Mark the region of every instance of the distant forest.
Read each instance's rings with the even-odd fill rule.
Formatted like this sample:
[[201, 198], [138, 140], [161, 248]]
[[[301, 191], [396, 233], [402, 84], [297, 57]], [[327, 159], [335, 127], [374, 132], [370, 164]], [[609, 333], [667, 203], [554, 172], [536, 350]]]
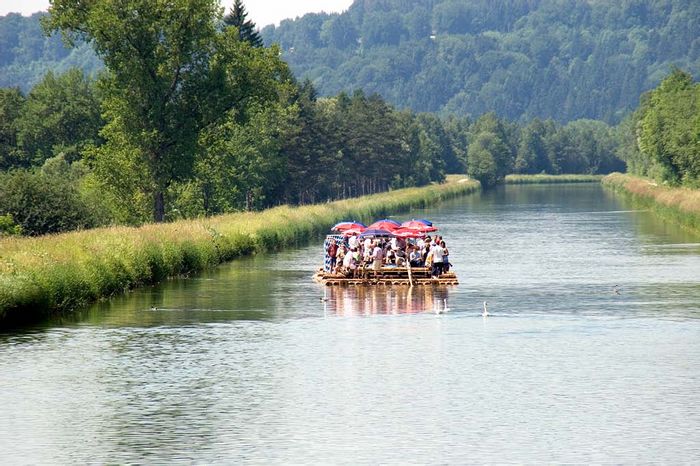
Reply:
[[700, 73], [700, 0], [356, 0], [349, 10], [341, 15], [311, 14], [264, 28], [261, 33], [267, 44], [278, 43], [295, 76], [311, 79], [321, 95], [332, 95], [344, 89], [362, 88], [367, 93], [377, 92], [394, 105], [416, 111], [477, 117], [490, 111], [510, 120], [528, 121], [535, 117], [552, 118], [562, 123], [582, 118], [597, 119], [616, 124], [638, 105], [640, 94], [657, 86], [674, 65], [696, 76]]
[[[615, 125], [638, 106], [640, 94], [657, 86], [674, 66], [700, 76], [700, 1], [692, 0], [358, 0], [343, 14], [308, 14], [295, 20], [285, 20], [277, 27], [268, 25], [259, 32], [266, 45], [278, 43], [291, 70], [300, 81], [309, 78], [322, 97], [361, 88], [367, 94], [377, 93], [399, 109], [476, 117], [493, 110], [499, 117], [521, 122], [550, 118], [562, 123], [584, 118], [602, 120]], [[64, 47], [58, 34], [48, 38], [42, 34], [39, 13], [27, 18], [14, 13], [0, 18], [0, 87], [19, 87], [26, 94], [49, 70], [60, 73], [76, 66], [91, 75], [104, 67], [91, 48], [84, 44], [72, 49]]]
[[79, 44], [74, 48], [65, 47], [59, 33], [50, 37], [46, 37], [39, 21], [47, 13], [37, 13], [29, 17], [25, 17], [19, 14], [12, 13], [0, 18], [0, 87], [18, 87], [25, 93], [29, 91], [42, 80], [48, 71], [59, 73], [65, 72], [72, 68], [81, 68], [87, 75], [92, 75], [103, 68], [102, 62], [95, 53], [92, 47], [86, 44]]
[[[630, 111], [613, 106], [617, 88], [652, 78], [615, 78], [615, 66], [601, 66], [607, 81], [570, 109], [573, 114], [605, 93], [610, 114], [627, 113], [619, 124], [584, 118], [564, 122], [535, 116], [537, 112], [503, 116], [503, 105], [517, 102], [495, 95], [492, 101], [465, 103], [463, 109], [443, 107], [442, 114], [402, 108], [411, 100], [448, 90], [443, 81], [466, 76], [444, 70], [429, 84], [414, 77], [405, 101], [393, 104], [375, 90], [392, 97], [392, 92], [358, 80], [329, 96], [318, 92], [346, 66], [338, 65], [313, 82], [293, 75], [277, 45], [267, 46], [239, 0], [229, 14], [222, 17], [218, 0], [174, 0], [166, 5], [136, 0], [91, 3], [79, 10], [68, 0], [54, 0], [71, 4], [45, 20], [48, 31], [62, 31], [77, 47], [65, 50], [56, 37], [44, 38], [38, 16], [27, 18], [12, 14], [0, 20], [0, 132], [0, 234], [38, 235], [103, 225], [138, 224], [261, 209], [275, 205], [312, 203], [443, 181], [446, 173], [467, 173], [488, 188], [503, 182], [506, 173], [597, 174], [628, 170], [671, 185], [700, 187], [700, 86], [686, 69], [668, 68], [652, 91], [630, 97]], [[348, 20], [379, 5], [408, 7], [417, 1], [356, 2], [351, 11], [341, 16], [308, 15], [264, 32], [279, 34], [312, 18], [325, 18], [319, 39], [331, 40], [335, 22]], [[395, 46], [370, 47], [364, 34], [359, 51], [344, 50], [362, 64], [372, 50], [399, 62], [403, 56]], [[556, 116], [567, 107], [567, 99], [556, 100], [557, 84], [540, 91], [551, 107], [540, 111]], [[530, 5], [536, 17], [548, 2], [512, 2], [512, 9], [496, 10], [500, 19], [515, 15], [516, 5]], [[481, 5], [490, 12], [486, 2], [432, 2], [433, 22], [442, 5]], [[487, 80], [499, 75], [482, 63], [469, 68]], [[694, 31], [687, 37], [685, 50], [698, 50]], [[280, 40], [292, 62], [299, 49]], [[517, 32], [530, 15], [522, 15], [509, 28]], [[504, 71], [508, 83], [518, 82], [518, 72]], [[438, 44], [443, 39], [439, 29], [427, 45]], [[124, 17], [124, 3], [129, 7], [137, 21]], [[384, 25], [393, 16], [407, 22], [407, 16], [386, 14]], [[569, 14], [585, 3], [571, 1]], [[591, 2], [588, 8], [595, 11], [602, 2]], [[81, 39], [93, 38], [89, 49]], [[494, 35], [483, 31], [474, 37]]]

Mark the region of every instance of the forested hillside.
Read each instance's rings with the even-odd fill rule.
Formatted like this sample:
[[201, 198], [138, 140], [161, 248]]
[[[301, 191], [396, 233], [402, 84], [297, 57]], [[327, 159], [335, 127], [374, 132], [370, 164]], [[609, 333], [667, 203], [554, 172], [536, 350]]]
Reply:
[[549, 118], [562, 122], [583, 118], [601, 119], [615, 124], [638, 105], [640, 94], [658, 85], [673, 64], [697, 76], [700, 71], [700, 1], [689, 0], [356, 0], [348, 11], [340, 15], [312, 14], [262, 29], [262, 35], [266, 43], [280, 43], [285, 58], [297, 76], [310, 78], [322, 95], [332, 95], [344, 89], [362, 88], [367, 92], [377, 92], [393, 104], [419, 111], [476, 116], [492, 111], [511, 120], [528, 121], [534, 117]]
[[[548, 118], [529, 117], [527, 111], [509, 119], [495, 112], [517, 101], [500, 98], [444, 116], [398, 109], [377, 93], [355, 90], [321, 97], [312, 81], [295, 79], [277, 46], [264, 47], [240, 0], [228, 15], [222, 17], [218, 0], [174, 0], [165, 7], [140, 0], [124, 0], [135, 18], [124, 17], [124, 5], [105, 1], [76, 10], [73, 0], [54, 0], [54, 14], [44, 22], [48, 32], [59, 31], [79, 46], [68, 54], [52, 39], [42, 39], [43, 54], [33, 57], [51, 57], [56, 64], [73, 56], [93, 56], [81, 43], [87, 37], [106, 65], [103, 72], [91, 76], [80, 68], [45, 73], [30, 90], [0, 85], [0, 234], [36, 235], [109, 224], [137, 224], [265, 208], [282, 203], [306, 204], [444, 180], [445, 173], [466, 173], [480, 181], [485, 188], [501, 183], [507, 173], [597, 174], [629, 170], [675, 185], [698, 186], [699, 86], [687, 71], [676, 68], [665, 71], [663, 82], [650, 93], [631, 97], [629, 116], [616, 126], [592, 118], [561, 122]], [[356, 4], [345, 16], [306, 16], [300, 23], [284, 22], [279, 31], [314, 18], [325, 18], [323, 40], [345, 38], [332, 24], [352, 19], [360, 7], [401, 4], [406, 8], [414, 3], [394, 1]], [[494, 21], [513, 16], [510, 28], [515, 32], [537, 3], [513, 2]], [[2, 51], [4, 59], [19, 71], [30, 37], [20, 34], [16, 47]], [[369, 52], [392, 54], [397, 48], [364, 46], [367, 35], [353, 59], [362, 64]], [[413, 98], [444, 92], [442, 81], [419, 86], [416, 77]], [[599, 91], [610, 97], [613, 88], [633, 82], [633, 75], [627, 81], [610, 78]], [[472, 70], [487, 80], [494, 78], [483, 65], [475, 64]], [[38, 23], [38, 17], [27, 19], [9, 16], [23, 24]], [[347, 65], [326, 70], [330, 80]], [[552, 114], [567, 107], [550, 100]], [[453, 76], [444, 71], [434, 79], [451, 80]], [[441, 11], [438, 6], [455, 2], [436, 2], [431, 11]], [[506, 83], [519, 81], [515, 70], [509, 78]], [[357, 88], [362, 82], [347, 82], [347, 88]], [[601, 97], [591, 89], [591, 102]], [[697, 48], [697, 38], [686, 42]], [[611, 77], [614, 68], [603, 67]], [[552, 97], [542, 89], [542, 99]]]
[[19, 87], [22, 91], [27, 92], [36, 84], [42, 80], [48, 71], [62, 73], [74, 67], [80, 68], [88, 74], [93, 74], [103, 67], [102, 63], [97, 57], [92, 48], [86, 44], [82, 44], [74, 48], [69, 48], [64, 45], [59, 34], [47, 38], [43, 31], [39, 20], [47, 14], [39, 13], [26, 17], [13, 13], [0, 18], [0, 87]]

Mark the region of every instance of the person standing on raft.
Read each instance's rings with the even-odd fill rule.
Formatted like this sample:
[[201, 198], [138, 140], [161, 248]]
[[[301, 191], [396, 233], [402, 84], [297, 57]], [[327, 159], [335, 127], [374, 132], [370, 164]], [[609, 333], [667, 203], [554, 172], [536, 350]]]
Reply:
[[374, 248], [372, 254], [373, 263], [372, 263], [374, 274], [375, 279], [377, 279], [382, 266], [384, 256], [384, 252], [380, 245], [378, 241], [374, 243]]
[[328, 247], [326, 251], [328, 256], [330, 259], [330, 270], [335, 273], [336, 268], [337, 254], [338, 248], [335, 239], [331, 239]]

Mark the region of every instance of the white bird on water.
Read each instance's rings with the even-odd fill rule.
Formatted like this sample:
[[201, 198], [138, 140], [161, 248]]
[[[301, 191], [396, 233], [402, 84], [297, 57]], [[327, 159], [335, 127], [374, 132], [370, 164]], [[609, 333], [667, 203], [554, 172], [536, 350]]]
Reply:
[[483, 305], [482, 317], [487, 317], [490, 315], [487, 308], [487, 302], [485, 301], [484, 300]]

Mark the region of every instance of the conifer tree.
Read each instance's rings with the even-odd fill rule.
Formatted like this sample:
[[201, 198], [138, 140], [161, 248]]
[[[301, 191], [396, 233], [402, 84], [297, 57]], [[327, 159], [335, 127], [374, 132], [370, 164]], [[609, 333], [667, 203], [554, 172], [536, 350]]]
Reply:
[[224, 23], [229, 27], [233, 26], [238, 28], [240, 39], [248, 42], [255, 47], [263, 47], [263, 42], [260, 36], [256, 30], [256, 26], [254, 22], [247, 19], [248, 14], [243, 5], [241, 0], [235, 0], [230, 13], [224, 17]]

